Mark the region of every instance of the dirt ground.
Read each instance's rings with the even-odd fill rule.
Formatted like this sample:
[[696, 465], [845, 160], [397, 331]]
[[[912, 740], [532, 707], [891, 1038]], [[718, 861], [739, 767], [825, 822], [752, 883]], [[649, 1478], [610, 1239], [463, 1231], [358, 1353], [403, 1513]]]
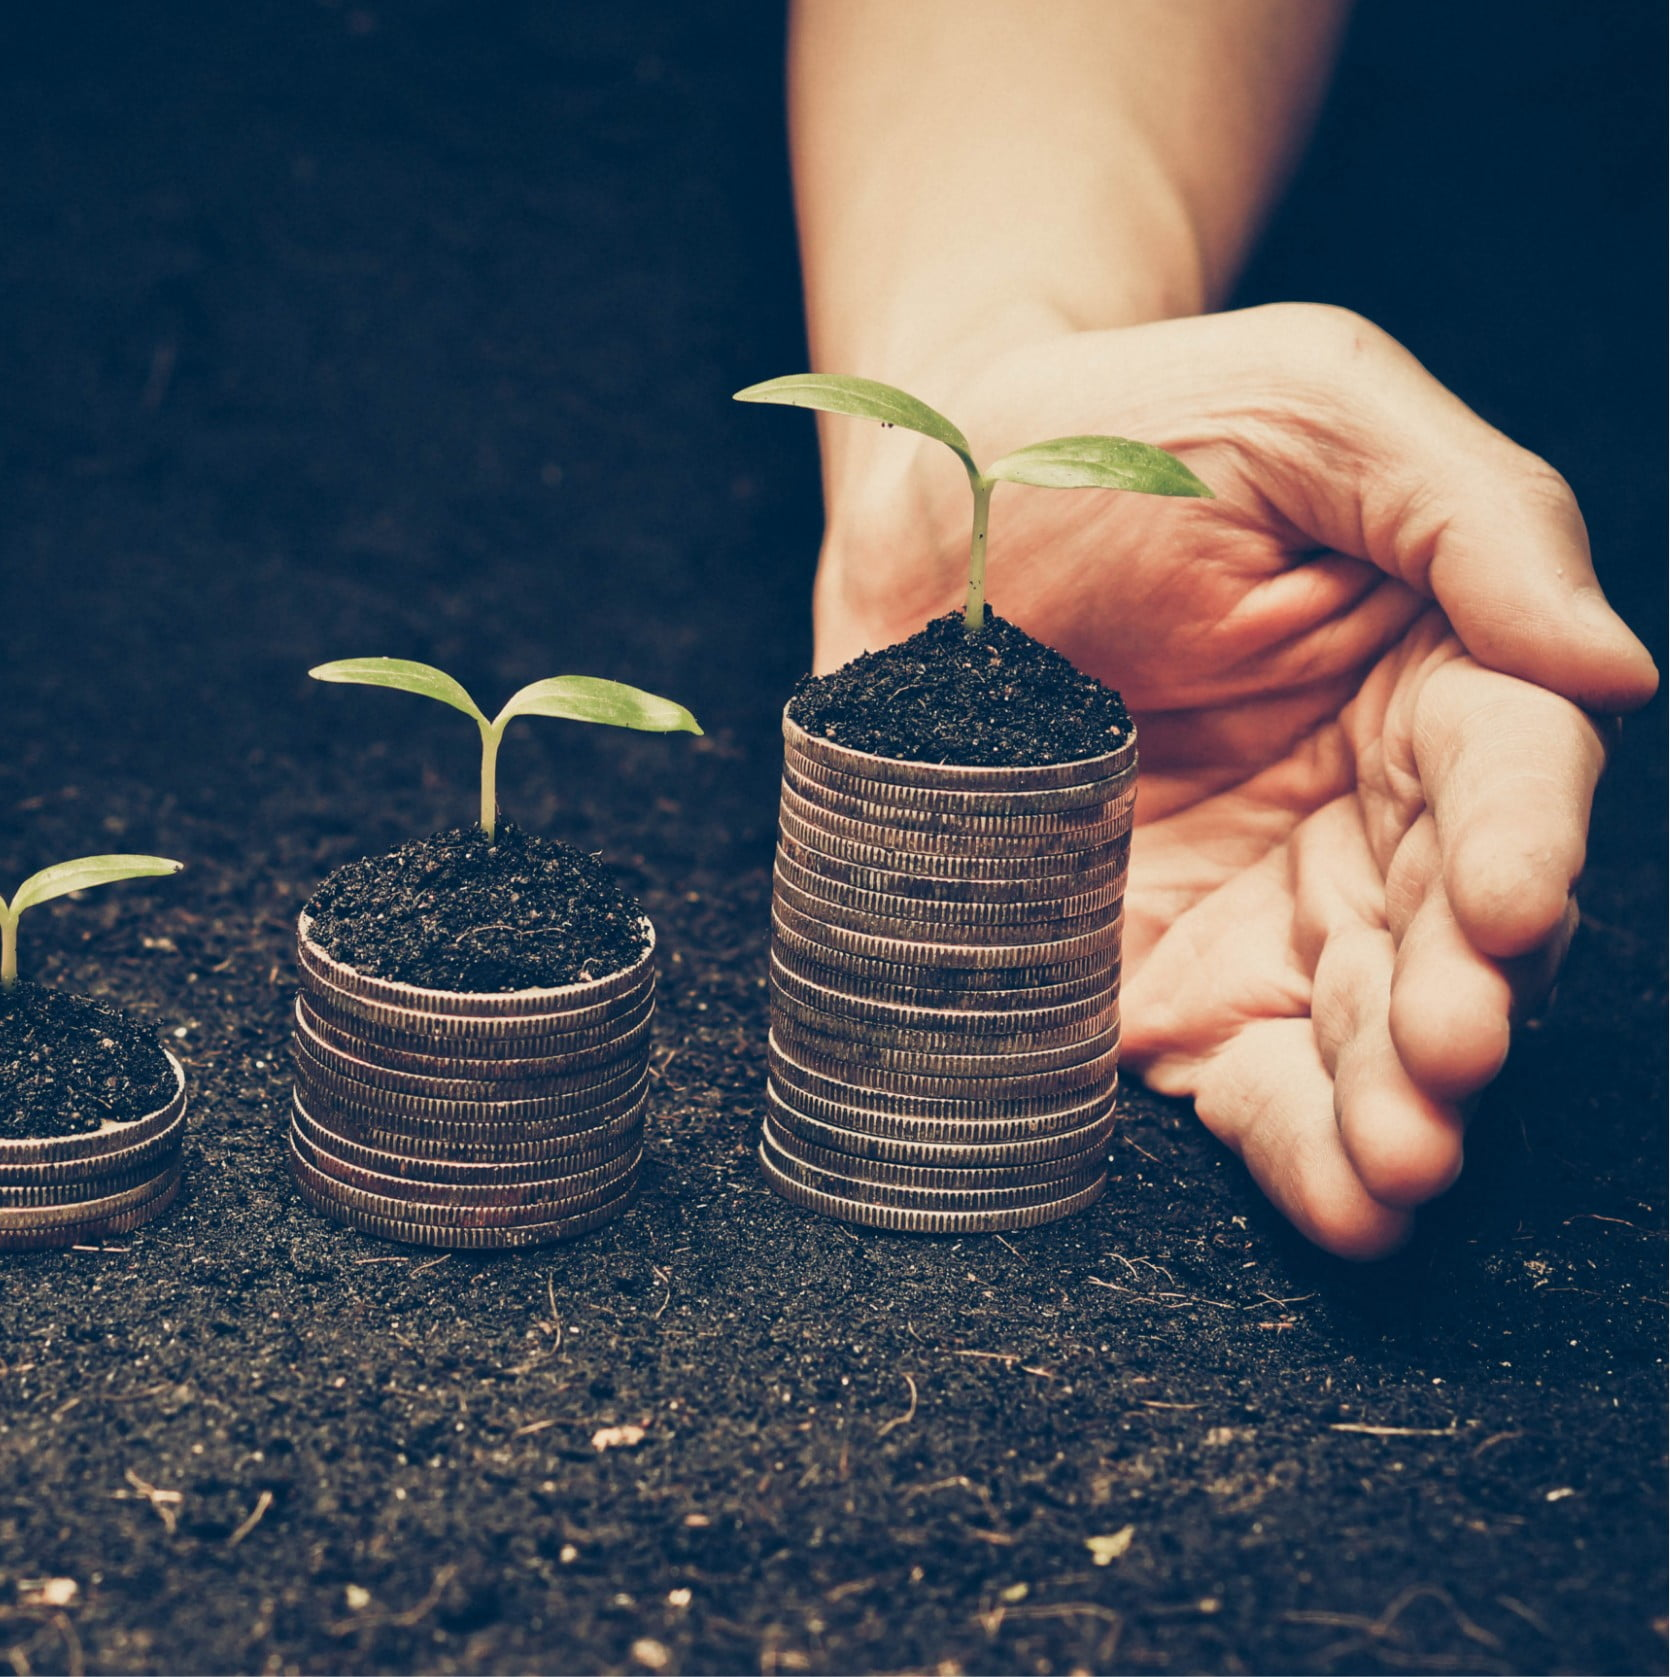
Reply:
[[[40, 909], [24, 927], [32, 975], [117, 999], [161, 1027], [188, 1067], [193, 1101], [187, 1190], [164, 1222], [103, 1249], [0, 1262], [0, 1652], [16, 1671], [1647, 1671], [1665, 1668], [1663, 702], [1630, 728], [1602, 799], [1582, 930], [1557, 1002], [1482, 1106], [1467, 1174], [1395, 1262], [1353, 1270], [1304, 1248], [1182, 1106], [1130, 1088], [1106, 1200], [1071, 1224], [1006, 1239], [920, 1240], [853, 1232], [773, 1199], [750, 1157], [762, 1102], [767, 911], [780, 705], [808, 659], [806, 597], [819, 526], [811, 427], [725, 398], [803, 360], [780, 116], [781, 13], [771, 4], [474, 7], [434, 0], [146, 7], [124, 0], [14, 14], [4, 28], [3, 295], [0, 886], [53, 859], [114, 848], [181, 856], [187, 873]], [[488, 697], [560, 670], [608, 674], [688, 702], [709, 731], [699, 740], [518, 723], [500, 762], [503, 807], [521, 824], [604, 852], [654, 914], [665, 948], [646, 1194], [622, 1222], [569, 1248], [486, 1258], [408, 1252], [329, 1226], [303, 1208], [283, 1166], [294, 911], [333, 865], [470, 816], [475, 738], [464, 719], [400, 695], [324, 693], [304, 673], [318, 660], [373, 652], [437, 661]], [[1242, 293], [1346, 302], [1382, 321], [1480, 410], [1565, 470], [1587, 505], [1603, 574], [1663, 655], [1661, 18], [1649, 7], [1563, 9], [1412, 3], [1365, 13], [1319, 145]]]

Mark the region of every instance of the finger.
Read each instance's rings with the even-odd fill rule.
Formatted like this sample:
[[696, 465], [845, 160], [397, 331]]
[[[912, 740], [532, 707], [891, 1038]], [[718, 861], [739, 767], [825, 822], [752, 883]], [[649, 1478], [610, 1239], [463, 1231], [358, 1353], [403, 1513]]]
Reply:
[[[1270, 473], [1272, 494], [1286, 516], [1328, 545], [1370, 560], [1442, 605], [1464, 643], [1478, 660], [1601, 711], [1629, 710], [1647, 701], [1657, 686], [1651, 655], [1607, 603], [1594, 568], [1584, 521], [1569, 487], [1552, 468], [1483, 422], [1387, 334], [1348, 311], [1285, 305], [1272, 312], [1276, 327], [1262, 336], [1273, 352], [1283, 354], [1287, 384], [1307, 420], [1275, 443], [1287, 466]], [[1318, 468], [1319, 442], [1326, 444], [1327, 469]]]
[[1198, 1112], [1210, 1129], [1242, 1158], [1261, 1190], [1305, 1236], [1326, 1250], [1346, 1259], [1365, 1260], [1384, 1256], [1402, 1244], [1412, 1227], [1409, 1212], [1382, 1203], [1369, 1193], [1346, 1151], [1335, 1116], [1333, 1083], [1322, 1061], [1310, 1020], [1291, 1018], [1250, 1023], [1192, 1077]]
[[1445, 662], [1425, 683], [1416, 707], [1414, 731], [1415, 762], [1432, 809], [1442, 856], [1442, 885], [1460, 932], [1480, 953], [1501, 957], [1525, 956], [1555, 935], [1567, 916], [1572, 889], [1583, 865], [1592, 795], [1604, 763], [1604, 746], [1592, 721], [1556, 695], [1462, 659]]

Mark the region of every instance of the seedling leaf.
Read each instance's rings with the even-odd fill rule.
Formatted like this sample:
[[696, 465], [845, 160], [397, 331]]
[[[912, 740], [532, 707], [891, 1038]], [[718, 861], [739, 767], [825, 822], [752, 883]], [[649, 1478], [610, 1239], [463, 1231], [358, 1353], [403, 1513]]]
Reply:
[[487, 718], [461, 684], [441, 670], [420, 662], [380, 657], [341, 660], [317, 666], [308, 672], [312, 678], [327, 682], [380, 686], [419, 694], [446, 704], [469, 716], [484, 728], [490, 725]]
[[987, 478], [1050, 488], [1097, 487], [1168, 496], [1213, 498], [1213, 493], [1180, 459], [1157, 447], [1123, 438], [1091, 435], [1056, 438], [1015, 450], [985, 468]]
[[582, 676], [559, 676], [530, 684], [514, 694], [491, 724], [496, 731], [516, 715], [533, 715], [569, 719], [658, 732], [684, 731], [699, 735], [703, 732], [690, 710], [676, 703], [616, 681]]
[[9, 906], [13, 916], [47, 901], [82, 889], [138, 877], [170, 875], [181, 871], [183, 864], [174, 860], [153, 856], [130, 854], [114, 854], [80, 858], [51, 866], [32, 875], [19, 886]]
[[806, 373], [775, 378], [735, 392], [734, 400], [796, 406], [839, 414], [870, 418], [914, 431], [943, 443], [958, 455], [972, 477], [978, 473], [967, 438], [948, 419], [914, 397], [885, 383], [858, 377]]

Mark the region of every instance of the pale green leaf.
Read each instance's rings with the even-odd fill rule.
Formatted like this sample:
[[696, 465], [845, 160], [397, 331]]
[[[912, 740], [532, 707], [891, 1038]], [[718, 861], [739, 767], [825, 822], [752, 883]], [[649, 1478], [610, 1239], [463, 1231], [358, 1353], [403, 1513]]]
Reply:
[[128, 879], [173, 874], [181, 871], [183, 864], [172, 859], [136, 854], [115, 854], [79, 858], [54, 865], [32, 875], [19, 886], [9, 907], [14, 916], [47, 901], [78, 890]]
[[456, 680], [437, 668], [419, 662], [383, 657], [372, 657], [335, 661], [310, 669], [310, 676], [321, 681], [383, 687], [415, 693], [441, 702], [466, 714], [483, 726], [487, 726], [487, 719], [466, 690]]
[[803, 407], [839, 414], [863, 417], [912, 430], [945, 444], [961, 458], [971, 475], [977, 472], [969, 443], [957, 427], [923, 402], [896, 388], [877, 381], [855, 377], [807, 373], [772, 379], [737, 392], [733, 399]]
[[530, 684], [512, 696], [492, 723], [496, 730], [517, 715], [535, 715], [583, 721], [657, 732], [685, 731], [700, 735], [702, 731], [693, 715], [681, 705], [616, 681], [582, 676], [559, 676]]
[[1051, 488], [1097, 487], [1168, 496], [1213, 498], [1213, 492], [1180, 460], [1160, 448], [1126, 439], [1093, 435], [1053, 439], [1016, 450], [986, 468], [987, 478]]

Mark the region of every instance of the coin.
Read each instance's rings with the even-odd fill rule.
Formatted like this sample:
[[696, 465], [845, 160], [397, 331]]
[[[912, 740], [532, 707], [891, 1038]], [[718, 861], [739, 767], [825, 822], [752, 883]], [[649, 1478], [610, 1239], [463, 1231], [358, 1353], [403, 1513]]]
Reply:
[[[972, 1109], [970, 1116], [1027, 1116], [1078, 1104], [1100, 1089], [1109, 1087], [1117, 1071], [1117, 1048], [1079, 1065], [1017, 1077], [910, 1073], [841, 1062], [810, 1052], [803, 1042], [786, 1043], [775, 1029], [768, 1035], [768, 1052], [773, 1070], [797, 1085], [804, 1079], [821, 1079], [831, 1098], [855, 1105], [887, 1105], [917, 1114], [918, 1108], [899, 1106], [903, 1101], [953, 1102]], [[919, 1116], [952, 1116], [930, 1109]]]
[[171, 1180], [177, 1180], [183, 1167], [176, 1157], [159, 1172], [111, 1192], [71, 1204], [0, 1206], [0, 1232], [23, 1231], [70, 1222], [76, 1224], [100, 1222], [109, 1217], [120, 1215], [158, 1196]]
[[780, 880], [775, 885], [772, 908], [774, 925], [794, 933], [813, 949], [863, 956], [889, 964], [953, 971], [960, 969], [1000, 969], [1017, 974], [1043, 968], [1050, 976], [1068, 977], [1075, 962], [1083, 972], [1112, 960], [1121, 924], [1118, 918], [1056, 941], [954, 941], [938, 932], [932, 941], [886, 932], [871, 932], [832, 923], [804, 898], [798, 904]]
[[401, 1009], [477, 1020], [538, 1016], [552, 1019], [601, 1005], [638, 986], [653, 962], [655, 950], [654, 928], [647, 918], [641, 922], [649, 944], [634, 964], [617, 972], [565, 986], [505, 992], [466, 992], [425, 988], [372, 977], [334, 960], [310, 939], [310, 919], [304, 912], [298, 920], [298, 957], [302, 967], [312, 978], [338, 992]]
[[129, 1147], [84, 1158], [29, 1164], [0, 1166], [0, 1188], [30, 1186], [73, 1185], [101, 1180], [152, 1164], [156, 1165], [179, 1150], [185, 1130], [184, 1102], [178, 1104], [176, 1118], [168, 1127]]
[[1071, 1191], [1101, 1170], [1107, 1161], [1105, 1139], [1073, 1153], [1037, 1160], [989, 1160], [998, 1149], [987, 1150], [986, 1162], [973, 1162], [960, 1155], [935, 1164], [879, 1160], [810, 1142], [800, 1132], [777, 1123], [769, 1112], [763, 1120], [762, 1133], [776, 1153], [829, 1173], [888, 1186], [919, 1190], [984, 1190], [1033, 1187], [1049, 1183], [1060, 1195]]
[[785, 780], [780, 789], [780, 812], [793, 816], [813, 831], [868, 845], [920, 853], [971, 858], [1028, 858], [1076, 853], [1105, 846], [1129, 834], [1132, 811], [1124, 810], [1098, 826], [1051, 821], [1027, 825], [1021, 818], [1011, 825], [1001, 817], [973, 827], [938, 816], [924, 818], [931, 824], [913, 825], [892, 820], [886, 811], [865, 805], [861, 814], [848, 813], [807, 798]]
[[1120, 801], [1100, 801], [1078, 808], [1045, 810], [1038, 813], [971, 813], [898, 805], [838, 790], [801, 775], [785, 762], [782, 788], [785, 796], [791, 793], [815, 825], [819, 814], [879, 827], [924, 832], [940, 838], [948, 835], [1009, 841], [1022, 836], [1058, 835], [1074, 839], [1073, 849], [1109, 842], [1128, 813]]
[[802, 1065], [830, 1076], [875, 1089], [895, 1089], [901, 1093], [950, 1095], [995, 1084], [1012, 1091], [1052, 1086], [1065, 1089], [1092, 1085], [1116, 1064], [1120, 1032], [1116, 1025], [1085, 1041], [1047, 1050], [962, 1053], [895, 1048], [821, 1036], [779, 1011], [772, 1016], [771, 1035], [785, 1053]]
[[140, 1186], [154, 1183], [173, 1161], [167, 1157], [162, 1163], [152, 1159], [89, 1179], [36, 1184], [0, 1184], [0, 1221], [11, 1211], [29, 1209], [71, 1208], [120, 1195]]
[[630, 1055], [648, 1041], [651, 1010], [646, 1008], [628, 1028], [611, 1038], [583, 1047], [526, 1058], [476, 1058], [460, 1053], [426, 1053], [394, 1048], [380, 1041], [368, 1041], [322, 1016], [304, 994], [297, 997], [296, 1014], [313, 1037], [346, 1054], [389, 1071], [410, 1073], [427, 1078], [466, 1079], [488, 1082], [518, 1083], [534, 1088], [551, 1075], [567, 1076], [583, 1069], [608, 1066]]
[[869, 779], [912, 785], [982, 788], [986, 787], [1075, 785], [1087, 780], [1103, 779], [1137, 765], [1136, 729], [1111, 744], [1105, 753], [1061, 763], [1013, 766], [991, 766], [920, 762], [865, 752], [807, 731], [784, 709], [782, 728], [786, 754], [809, 758], [838, 770]]
[[588, 1092], [636, 1076], [648, 1061], [647, 1037], [642, 1039], [626, 1055], [602, 1066], [587, 1066], [566, 1072], [558, 1068], [545, 1075], [514, 1080], [454, 1078], [403, 1072], [342, 1052], [314, 1034], [298, 1015], [292, 1039], [293, 1051], [335, 1075], [376, 1090], [437, 1100], [505, 1104], [543, 1099], [585, 1099]]
[[1047, 788], [965, 789], [901, 784], [852, 775], [791, 752], [785, 754], [785, 769], [798, 789], [810, 785], [837, 797], [858, 800], [891, 810], [905, 810], [936, 814], [994, 817], [1036, 816], [1057, 813], [1073, 814], [1115, 803], [1132, 789], [1135, 777], [1129, 772], [1071, 786]]
[[366, 1150], [409, 1159], [415, 1172], [443, 1161], [463, 1165], [545, 1165], [554, 1160], [618, 1150], [636, 1138], [643, 1129], [648, 1102], [647, 1090], [641, 1089], [632, 1103], [598, 1118], [587, 1114], [556, 1129], [536, 1123], [498, 1126], [421, 1124], [375, 1116], [368, 1118], [345, 1111], [317, 1092], [297, 1088], [292, 1101], [329, 1132], [350, 1139]]
[[292, 1173], [314, 1202], [325, 1201], [367, 1216], [400, 1222], [464, 1229], [512, 1228], [519, 1226], [541, 1226], [585, 1214], [622, 1198], [620, 1183], [562, 1199], [507, 1206], [450, 1206], [368, 1193], [319, 1172], [303, 1158], [292, 1142], [288, 1152]]
[[1015, 1075], [1032, 1070], [1048, 1070], [1086, 1058], [1118, 1040], [1118, 1018], [1116, 1009], [1052, 1031], [1017, 1032], [1003, 1038], [992, 1033], [942, 1032], [823, 1012], [778, 991], [771, 998], [771, 1024], [785, 1044], [803, 1040], [820, 1055], [907, 1070], [982, 1075], [985, 1066]]
[[[1104, 1150], [1115, 1126], [1114, 1097], [1102, 1094], [1078, 1111], [1090, 1116], [1068, 1128], [1039, 1131], [1039, 1119], [960, 1121], [918, 1119], [883, 1113], [851, 1112], [767, 1083], [768, 1104], [778, 1127], [816, 1146], [863, 1157], [900, 1163], [941, 1166], [959, 1162], [973, 1167], [1003, 1164], [1022, 1165], [1076, 1155], [1096, 1146]], [[853, 1117], [882, 1127], [853, 1127], [847, 1120]], [[809, 1116], [801, 1107], [817, 1105], [824, 1116]]]
[[840, 1015], [865, 1023], [974, 1036], [1010, 1037], [1022, 1033], [1054, 1031], [1103, 1018], [1117, 1008], [1118, 974], [1100, 989], [1063, 1002], [1031, 1006], [1032, 991], [1004, 991], [988, 993], [998, 998], [998, 1006], [970, 1007], [968, 993], [954, 992], [949, 999], [955, 1005], [942, 1005], [946, 998], [930, 988], [885, 987], [914, 999], [905, 1001], [878, 993], [878, 987], [862, 981], [840, 979], [839, 975], [807, 976], [808, 963], [789, 964], [781, 950], [771, 950], [768, 975], [774, 992], [825, 1014]]
[[1120, 962], [1116, 952], [1095, 965], [1073, 962], [1058, 983], [1055, 968], [1033, 968], [1017, 977], [999, 969], [942, 973], [926, 967], [897, 965], [823, 949], [778, 927], [770, 945], [773, 968], [786, 970], [811, 983], [840, 991], [862, 1002], [885, 1001], [908, 1007], [930, 1007], [973, 1012], [1052, 1007], [1099, 998], [1119, 982]]
[[631, 1206], [637, 1194], [636, 1181], [625, 1194], [593, 1209], [540, 1224], [500, 1227], [459, 1227], [410, 1221], [371, 1214], [315, 1194], [304, 1182], [299, 1184], [304, 1199], [333, 1220], [364, 1233], [400, 1243], [456, 1250], [503, 1250], [543, 1244], [575, 1238], [610, 1222]]
[[524, 1021], [505, 1021], [516, 1029], [482, 1033], [500, 1022], [477, 1023], [469, 1035], [445, 1028], [458, 1022], [412, 1014], [398, 1026], [385, 1020], [368, 1020], [338, 1005], [339, 999], [334, 993], [304, 984], [301, 990], [311, 1015], [362, 1046], [351, 1050], [369, 1058], [379, 1048], [407, 1053], [461, 1057], [472, 1062], [522, 1060], [551, 1057], [593, 1048], [618, 1039], [652, 1016], [655, 986], [652, 979], [610, 1017], [565, 1032], [535, 1035], [523, 1029]]
[[1105, 1172], [1074, 1194], [1055, 1201], [991, 1210], [924, 1210], [868, 1202], [819, 1191], [776, 1169], [761, 1145], [760, 1158], [769, 1187], [787, 1200], [824, 1215], [893, 1232], [933, 1234], [965, 1234], [981, 1232], [1009, 1232], [1053, 1222], [1087, 1208], [1101, 1196], [1106, 1184]]
[[458, 1210], [575, 1202], [614, 1186], [638, 1170], [643, 1150], [639, 1140], [614, 1157], [563, 1175], [508, 1182], [433, 1182], [377, 1172], [316, 1145], [293, 1119], [290, 1135], [291, 1147], [320, 1174], [362, 1192], [430, 1207], [449, 1207]]
[[110, 1236], [128, 1233], [154, 1220], [172, 1205], [179, 1191], [181, 1172], [176, 1169], [158, 1179], [158, 1189], [153, 1197], [129, 1205], [121, 1211], [103, 1211], [86, 1216], [87, 1206], [70, 1207], [76, 1214], [74, 1220], [27, 1226], [15, 1226], [8, 1222], [0, 1222], [0, 1251], [19, 1251], [53, 1249], [95, 1244]]
[[29, 1167], [99, 1160], [146, 1142], [181, 1122], [186, 1106], [185, 1075], [176, 1057], [163, 1050], [175, 1077], [175, 1093], [163, 1107], [129, 1122], [105, 1121], [98, 1130], [65, 1136], [0, 1141], [0, 1168]]
[[1010, 935], [1010, 928], [1023, 928], [1026, 936], [1042, 936], [1045, 930], [1081, 926], [1089, 916], [1117, 914], [1124, 892], [1124, 880], [1070, 896], [1047, 896], [1023, 901], [963, 900], [879, 891], [831, 878], [795, 863], [780, 843], [774, 866], [775, 878], [787, 881], [800, 894], [839, 910], [886, 919], [937, 932], [940, 927], [990, 927], [998, 937]]

